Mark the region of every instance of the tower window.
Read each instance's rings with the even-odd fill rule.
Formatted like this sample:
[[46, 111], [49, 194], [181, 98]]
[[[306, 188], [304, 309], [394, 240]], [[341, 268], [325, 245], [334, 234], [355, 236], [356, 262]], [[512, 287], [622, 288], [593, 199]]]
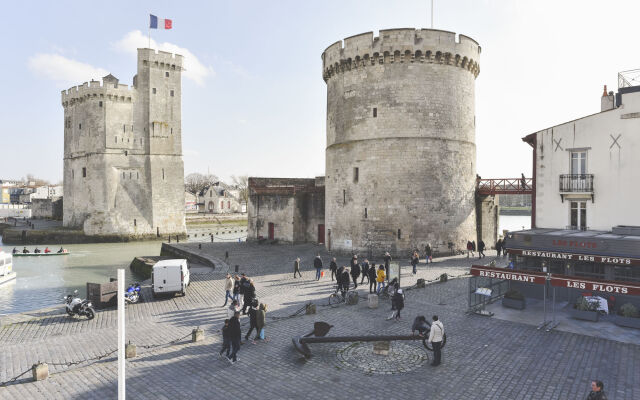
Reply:
[[347, 204], [346, 203], [346, 190], [343, 190], [343, 205]]
[[103, 107], [103, 102], [101, 101], [99, 101], [99, 107]]
[[115, 136], [114, 139], [115, 139], [115, 143], [117, 143], [117, 136]]
[[173, 134], [173, 128], [171, 128], [170, 131], [171, 134]]
[[354, 183], [358, 183], [359, 177], [359, 169], [360, 168], [356, 167], [354, 169], [353, 181]]
[[80, 122], [79, 124], [79, 130], [83, 129], [82, 128], [82, 124]]
[[125, 173], [123, 170], [122, 174], [122, 178], [125, 179]]
[[125, 150], [124, 155], [127, 156], [128, 156], [128, 152], [129, 151]]
[[174, 97], [174, 90], [171, 90], [170, 92], [170, 96], [173, 97]]
[[368, 218], [368, 211], [366, 207], [364, 210], [364, 217], [367, 218]]
[[401, 229], [398, 229], [397, 234], [397, 239], [401, 239], [402, 238]]
[[169, 72], [165, 72], [165, 77], [169, 77]]
[[165, 177], [165, 171], [163, 167], [162, 172], [162, 178], [164, 181]]
[[136, 174], [138, 180], [139, 178], [139, 172], [137, 170]]
[[133, 178], [132, 177], [132, 172], [130, 172], [129, 179]]
[[138, 220], [134, 219], [134, 227], [137, 226], [137, 221]]
[[377, 109], [375, 106], [373, 109], [373, 117], [376, 118], [377, 116]]
[[126, 133], [126, 125], [123, 124], [123, 133]]
[[156, 94], [156, 88], [152, 88], [152, 93], [155, 94]]
[[72, 179], [74, 179], [74, 170], [70, 171], [72, 172]]
[[83, 167], [82, 170], [82, 176], [85, 177], [87, 176], [86, 169], [86, 167]]

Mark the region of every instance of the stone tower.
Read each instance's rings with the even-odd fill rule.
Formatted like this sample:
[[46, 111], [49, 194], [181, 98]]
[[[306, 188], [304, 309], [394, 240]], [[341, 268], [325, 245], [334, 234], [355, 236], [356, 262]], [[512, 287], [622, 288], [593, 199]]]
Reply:
[[479, 73], [480, 46], [472, 38], [450, 32], [424, 29], [392, 29], [381, 30], [378, 38], [371, 32], [353, 36], [329, 46], [322, 55], [324, 79], [327, 85], [326, 217], [327, 246], [340, 252], [390, 252], [404, 257], [414, 248], [423, 249], [426, 242], [445, 251], [451, 242], [456, 248], [464, 248], [467, 240], [474, 240], [476, 236], [475, 191], [476, 166], [475, 125], [475, 80]]
[[181, 142], [181, 84], [182, 56], [150, 49], [138, 49], [138, 68], [132, 89], [119, 83], [118, 79], [110, 75], [103, 77], [102, 82], [92, 81], [62, 92], [62, 104], [64, 108], [64, 226], [84, 229], [85, 234], [93, 236], [139, 237], [185, 233], [183, 170]]

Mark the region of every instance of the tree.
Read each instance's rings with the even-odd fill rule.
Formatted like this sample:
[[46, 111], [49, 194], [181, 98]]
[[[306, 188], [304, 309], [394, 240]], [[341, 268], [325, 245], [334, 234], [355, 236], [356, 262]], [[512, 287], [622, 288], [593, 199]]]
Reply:
[[25, 178], [23, 178], [23, 179], [28, 186], [32, 181], [35, 186], [45, 186], [50, 184], [49, 181], [35, 177], [33, 174], [27, 174]]
[[210, 174], [191, 173], [185, 177], [185, 190], [194, 194], [198, 194], [209, 186], [218, 181], [218, 177], [214, 175]]
[[246, 175], [242, 175], [238, 176], [232, 175], [231, 177], [234, 185], [238, 188], [240, 197], [241, 200], [248, 204], [248, 176]]

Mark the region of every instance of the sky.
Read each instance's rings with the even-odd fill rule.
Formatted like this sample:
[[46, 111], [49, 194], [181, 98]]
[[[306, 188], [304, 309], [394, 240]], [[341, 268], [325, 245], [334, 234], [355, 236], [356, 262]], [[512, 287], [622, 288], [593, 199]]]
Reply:
[[[211, 173], [229, 181], [231, 175], [286, 177], [311, 177], [324, 175], [326, 86], [322, 78], [321, 52], [332, 43], [355, 34], [392, 28], [430, 28], [430, 2], [405, 0], [205, 1], [104, 1], [50, 1], [9, 2], [3, 6], [5, 18], [0, 26], [3, 52], [8, 59], [2, 63], [0, 77], [4, 93], [0, 98], [0, 179], [18, 179], [30, 174], [54, 182], [61, 182], [63, 164], [63, 114], [60, 91], [110, 73], [130, 85], [136, 70], [135, 47], [146, 47], [149, 13], [173, 20], [173, 30], [152, 30], [152, 46], [184, 55], [186, 67], [182, 83], [182, 123], [185, 175], [192, 172]], [[481, 44], [480, 73], [476, 81], [476, 122], [477, 172], [484, 178], [531, 176], [531, 148], [520, 139], [532, 132], [600, 111], [600, 99], [605, 83], [610, 90], [617, 90], [617, 72], [640, 68], [640, 53], [637, 49], [637, 18], [640, 1], [600, 1], [434, 0], [434, 28], [471, 36]]]

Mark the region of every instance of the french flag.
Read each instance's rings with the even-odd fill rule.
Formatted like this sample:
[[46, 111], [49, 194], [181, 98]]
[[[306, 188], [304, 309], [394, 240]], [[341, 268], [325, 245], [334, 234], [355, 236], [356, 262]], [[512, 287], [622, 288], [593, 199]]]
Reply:
[[150, 14], [150, 29], [159, 29], [159, 23], [160, 25], [160, 29], [172, 29], [172, 20], [170, 19], [158, 19], [158, 17]]

